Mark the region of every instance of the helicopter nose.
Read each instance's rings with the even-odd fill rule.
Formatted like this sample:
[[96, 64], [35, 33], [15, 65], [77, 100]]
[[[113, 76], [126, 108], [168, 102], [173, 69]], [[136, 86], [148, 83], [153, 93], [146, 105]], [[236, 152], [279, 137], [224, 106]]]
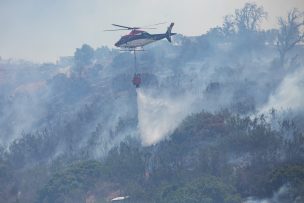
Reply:
[[119, 47], [119, 42], [116, 42], [114, 45], [117, 47]]

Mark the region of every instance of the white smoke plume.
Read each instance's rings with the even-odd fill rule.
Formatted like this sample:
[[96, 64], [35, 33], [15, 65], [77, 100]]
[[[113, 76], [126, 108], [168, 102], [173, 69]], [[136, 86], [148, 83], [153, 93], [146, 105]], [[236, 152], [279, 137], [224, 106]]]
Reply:
[[290, 188], [291, 189], [289, 185], [287, 184], [282, 186], [278, 189], [279, 190], [275, 192], [271, 198], [259, 199], [251, 197], [250, 197], [243, 203], [273, 203], [288, 202], [288, 199], [286, 202], [286, 195], [287, 197], [290, 192]]
[[279, 109], [287, 109], [300, 110], [304, 108], [304, 90], [303, 92], [304, 86], [304, 68], [301, 68], [292, 74], [287, 76], [286, 77], [273, 95], [270, 96], [269, 99], [268, 103], [261, 109], [262, 112], [266, 111], [272, 108]]
[[152, 145], [160, 141], [173, 132], [176, 127], [180, 124], [185, 117], [195, 110], [195, 97], [188, 95], [173, 96], [164, 95], [161, 93], [146, 89], [137, 89], [138, 114], [138, 118], [139, 128], [142, 144], [147, 146]]

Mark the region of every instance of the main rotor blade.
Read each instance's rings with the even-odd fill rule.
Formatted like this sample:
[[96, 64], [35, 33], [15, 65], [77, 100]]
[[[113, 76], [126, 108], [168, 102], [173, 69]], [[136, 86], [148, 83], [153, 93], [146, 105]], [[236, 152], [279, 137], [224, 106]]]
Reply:
[[103, 30], [106, 31], [117, 31], [126, 30], [130, 30], [128, 29], [110, 29], [108, 30]]
[[111, 25], [115, 26], [128, 29], [139, 29], [137, 28], [136, 28], [125, 26], [114, 24]]
[[118, 27], [123, 28], [125, 29], [116, 29], [119, 30], [130, 30], [143, 29], [158, 29], [153, 27], [151, 28], [151, 26], [155, 26], [163, 24], [167, 23], [166, 22], [162, 22], [162, 23], [153, 24], [139, 27], [130, 27], [116, 24], [112, 24], [112, 25]]
[[157, 26], [158, 25], [167, 24], [167, 22], [163, 22], [159, 23], [153, 24], [142, 26], [140, 27], [146, 29], [146, 27]]
[[149, 30], [154, 29], [158, 29], [156, 28], [152, 28], [146, 27], [148, 28], [142, 27], [138, 28], [141, 29], [146, 29], [144, 30], [151, 29]]

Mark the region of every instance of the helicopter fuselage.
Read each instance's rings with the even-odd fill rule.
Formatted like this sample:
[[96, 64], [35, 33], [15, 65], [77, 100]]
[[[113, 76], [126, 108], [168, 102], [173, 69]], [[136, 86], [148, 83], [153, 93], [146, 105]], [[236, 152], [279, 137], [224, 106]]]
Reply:
[[116, 43], [115, 44], [116, 47], [132, 49], [134, 49], [138, 47], [142, 47], [146, 45], [162, 39], [167, 38], [167, 34], [150, 34], [146, 32], [138, 30], [134, 30], [129, 34], [124, 36]]

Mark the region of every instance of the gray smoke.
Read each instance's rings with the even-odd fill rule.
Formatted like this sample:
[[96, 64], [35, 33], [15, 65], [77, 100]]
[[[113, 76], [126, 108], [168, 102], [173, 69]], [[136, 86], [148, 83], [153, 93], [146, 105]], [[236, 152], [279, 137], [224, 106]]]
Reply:
[[270, 94], [269, 100], [266, 105], [262, 107], [261, 111], [265, 111], [271, 109], [271, 108], [280, 109], [284, 109], [303, 110], [304, 108], [304, 90], [303, 92], [304, 86], [304, 67], [297, 70], [297, 71], [286, 76], [275, 92], [271, 95]]
[[287, 184], [282, 186], [277, 190], [279, 191], [274, 192], [273, 196], [270, 198], [260, 199], [252, 197], [247, 198], [247, 200], [243, 203], [282, 203], [289, 202], [288, 195], [290, 193], [291, 187]]

